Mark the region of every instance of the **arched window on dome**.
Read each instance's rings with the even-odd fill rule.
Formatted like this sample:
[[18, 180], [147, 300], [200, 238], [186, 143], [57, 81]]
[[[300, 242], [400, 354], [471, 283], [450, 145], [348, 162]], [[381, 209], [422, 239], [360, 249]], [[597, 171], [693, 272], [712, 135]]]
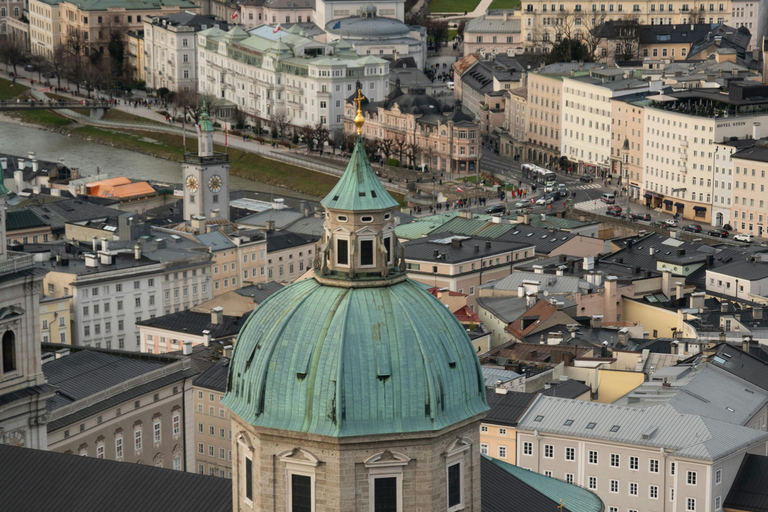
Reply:
[[463, 510], [465, 506], [465, 494], [464, 489], [466, 485], [465, 478], [465, 459], [468, 454], [472, 443], [469, 438], [460, 437], [451, 442], [445, 453], [446, 469], [447, 496], [448, 512]]
[[3, 373], [15, 372], [17, 368], [15, 338], [15, 333], [9, 330], [5, 332], [2, 338], [2, 363]]

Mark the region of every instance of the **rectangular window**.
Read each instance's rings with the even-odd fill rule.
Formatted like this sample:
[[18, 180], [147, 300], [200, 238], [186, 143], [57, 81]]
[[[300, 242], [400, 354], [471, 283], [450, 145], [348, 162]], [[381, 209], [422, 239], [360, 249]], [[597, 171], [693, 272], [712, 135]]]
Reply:
[[651, 459], [649, 462], [649, 472], [654, 473], [658, 473], [659, 471], [659, 461], [655, 459]]
[[501, 458], [505, 459], [507, 455], [507, 450], [506, 446], [499, 446], [498, 449], [498, 457]]
[[154, 443], [159, 443], [161, 440], [161, 426], [160, 422], [155, 422], [153, 425], [153, 439]]
[[448, 467], [448, 504], [449, 508], [457, 506], [461, 504], [461, 488], [462, 484], [461, 479], [461, 463], [456, 463]]
[[722, 471], [721, 469], [717, 469], [715, 473], [715, 484], [720, 484], [722, 481]]
[[178, 435], [180, 432], [180, 415], [178, 414], [174, 414], [172, 418], [172, 422], [173, 432], [174, 435]]
[[115, 441], [116, 457], [117, 458], [119, 459], [123, 457], [123, 442], [121, 437], [117, 437]]
[[530, 442], [524, 442], [523, 445], [523, 454], [526, 455], [532, 455], [532, 443]]
[[636, 483], [630, 483], [629, 486], [629, 495], [633, 496], [637, 496], [638, 494], [638, 484]]
[[360, 243], [360, 262], [361, 266], [369, 266], [374, 264], [373, 245], [373, 240], [362, 240]]
[[135, 438], [134, 436], [135, 443], [135, 451], [140, 451], [142, 447], [142, 433], [140, 429], [135, 431]]
[[652, 499], [658, 499], [658, 486], [652, 484], [649, 488], [649, 497]]
[[589, 451], [589, 463], [592, 464], [597, 464], [598, 462], [598, 452], [596, 451]]
[[688, 471], [687, 474], [687, 484], [690, 485], [696, 485], [697, 483], [697, 472], [693, 471]]
[[339, 239], [337, 242], [337, 260], [338, 264], [343, 265], [349, 265], [348, 252], [348, 247], [349, 243], [348, 240], [343, 239]]
[[610, 483], [610, 492], [613, 493], [618, 493], [619, 491], [619, 481], [617, 480], [611, 480]]
[[686, 509], [686, 511], [691, 512], [695, 512], [696, 508], [696, 500], [693, 498], [687, 498]]
[[597, 477], [591, 476], [590, 476], [588, 480], [588, 488], [591, 490], [596, 490], [597, 488]]
[[486, 443], [481, 443], [480, 448], [481, 454], [484, 455], [488, 455], [489, 451], [489, 445]]
[[553, 458], [553, 455], [554, 449], [553, 445], [544, 445], [544, 457], [547, 458]]
[[610, 466], [613, 467], [620, 467], [620, 458], [619, 454], [611, 454], [610, 461]]
[[565, 450], [565, 459], [571, 461], [575, 460], [575, 449], [573, 448], [567, 447]]
[[245, 495], [246, 499], [251, 501], [253, 500], [252, 475], [252, 460], [246, 456], [245, 461], [245, 469], [244, 473], [245, 483]]
[[639, 458], [635, 456], [630, 456], [629, 459], [629, 466], [631, 470], [638, 470], [639, 468]]
[[376, 478], [374, 481], [374, 512], [394, 512], [398, 511], [397, 481], [396, 477], [388, 477], [384, 478]]

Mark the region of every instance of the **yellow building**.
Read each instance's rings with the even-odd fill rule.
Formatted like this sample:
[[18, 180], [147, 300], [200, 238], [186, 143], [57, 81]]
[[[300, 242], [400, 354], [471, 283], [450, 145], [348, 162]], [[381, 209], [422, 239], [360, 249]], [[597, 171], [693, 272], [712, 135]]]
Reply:
[[43, 343], [51, 343], [72, 344], [72, 325], [73, 319], [71, 313], [71, 295], [67, 295], [61, 297], [41, 296], [39, 309], [41, 336], [40, 338]]
[[136, 30], [127, 32], [128, 54], [131, 66], [134, 74], [133, 78], [137, 81], [146, 82], [145, 56], [144, 53], [144, 34], [143, 30]]
[[[194, 420], [187, 430], [188, 434], [192, 431], [194, 442], [188, 442], [186, 446], [189, 471], [225, 478], [232, 478], [232, 438], [230, 412], [221, 402], [225, 394], [229, 357], [224, 357], [193, 380], [192, 385], [193, 414]], [[225, 353], [230, 356], [231, 348]]]
[[52, 58], [54, 49], [60, 44], [60, 29], [59, 4], [57, 0], [30, 0], [28, 9], [29, 11], [29, 24], [30, 50], [33, 55], [42, 55], [48, 59]]
[[516, 464], [516, 428], [517, 422], [523, 415], [537, 395], [533, 393], [514, 392], [501, 388], [488, 390], [487, 397], [491, 409], [481, 423], [480, 432], [480, 445], [481, 453], [512, 464]]

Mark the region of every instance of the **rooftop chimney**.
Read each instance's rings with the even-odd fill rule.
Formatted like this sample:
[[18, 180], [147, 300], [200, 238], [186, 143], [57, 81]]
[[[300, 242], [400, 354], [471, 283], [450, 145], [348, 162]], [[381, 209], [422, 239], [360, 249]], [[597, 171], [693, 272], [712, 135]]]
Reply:
[[93, 236], [92, 239], [92, 250], [93, 252], [97, 252], [98, 250], [98, 240], [96, 236]]
[[186, 340], [184, 341], [183, 342], [183, 355], [191, 355], [193, 351], [193, 342], [190, 340]]
[[526, 304], [529, 309], [533, 307], [536, 303], [537, 299], [537, 295], [532, 293], [528, 293], [527, 295], [526, 293]]
[[592, 328], [602, 328], [602, 325], [603, 315], [593, 315], [591, 319], [590, 326]]
[[534, 273], [539, 274], [543, 274], [543, 266], [541, 265], [533, 265]]
[[203, 332], [202, 330], [203, 339], [203, 343], [205, 347], [209, 347], [211, 342], [211, 332], [208, 330], [204, 330]]
[[273, 220], [267, 220], [265, 224], [265, 227], [268, 232], [275, 231], [275, 221]]
[[140, 245], [138, 244], [137, 243], [134, 247], [134, 252], [135, 258], [136, 260], [140, 260], [142, 255], [142, 250]]
[[759, 140], [761, 137], [761, 123], [759, 122], [754, 122], [752, 128], [752, 136], [754, 140]]
[[593, 270], [594, 268], [594, 261], [595, 263], [594, 257], [590, 256], [586, 257], [584, 257], [583, 262], [583, 270]]
[[228, 345], [223, 347], [223, 356], [227, 358], [231, 359], [232, 355], [233, 349], [232, 345]]
[[219, 209], [215, 209], [211, 210], [211, 217], [212, 219], [217, 218], [219, 217], [220, 211]]
[[690, 303], [690, 307], [693, 308], [700, 309], [700, 310], [705, 308], [705, 300], [706, 292], [696, 292], [691, 294]]
[[211, 311], [211, 323], [215, 325], [223, 325], [223, 307], [214, 307]]

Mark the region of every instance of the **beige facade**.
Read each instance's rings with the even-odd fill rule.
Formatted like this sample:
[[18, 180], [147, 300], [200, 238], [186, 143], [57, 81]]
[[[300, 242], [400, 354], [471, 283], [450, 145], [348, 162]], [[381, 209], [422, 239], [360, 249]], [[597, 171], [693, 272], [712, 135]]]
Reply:
[[39, 309], [40, 313], [41, 333], [41, 342], [48, 343], [73, 344], [73, 321], [71, 313], [71, 296], [55, 297], [51, 297], [41, 296]]
[[181, 471], [185, 469], [183, 428], [184, 424], [183, 401], [184, 377], [179, 380], [163, 386], [81, 419], [68, 423], [66, 419], [92, 402], [83, 400], [56, 409], [51, 416], [54, 426], [48, 430], [48, 450], [118, 461], [147, 464]]
[[642, 176], [643, 136], [643, 122], [644, 118], [643, 107], [639, 105], [630, 104], [614, 98], [611, 102], [611, 121], [612, 125], [611, 144], [611, 157], [613, 164], [613, 172], [622, 178], [622, 186], [627, 188], [628, 196], [634, 200], [641, 201], [641, 191], [643, 183]]
[[[106, 46], [109, 40], [110, 31], [117, 29], [122, 31], [143, 29], [143, 20], [148, 19], [153, 16], [163, 16], [184, 10], [197, 12], [198, 8], [191, 1], [183, 0], [173, 1], [162, 5], [146, 3], [138, 9], [128, 9], [124, 7], [110, 7], [106, 9], [94, 10], [83, 10], [78, 3], [64, 1], [59, 4], [60, 34], [63, 43], [70, 34], [80, 33], [87, 47], [96, 51], [106, 51]], [[177, 5], [168, 5], [173, 3]]]
[[[396, 99], [388, 110], [381, 104], [374, 110], [364, 110], [366, 121], [362, 131], [365, 138], [378, 141], [389, 140], [401, 141], [403, 145], [412, 145], [417, 155], [405, 150], [401, 155], [398, 149], [391, 152], [390, 157], [418, 166], [424, 164], [431, 170], [439, 170], [452, 173], [474, 173], [480, 153], [480, 141], [479, 126], [475, 123], [463, 120], [456, 123], [449, 117], [443, 117], [435, 123], [419, 122], [420, 115], [401, 110]], [[356, 112], [356, 103], [347, 102], [344, 121], [346, 133], [354, 133], [355, 127], [353, 122]], [[410, 95], [420, 94], [412, 87]]]
[[605, 21], [632, 19], [642, 25], [661, 24], [683, 25], [697, 22], [713, 24], [728, 23], [731, 15], [731, 1], [727, 0], [717, 3], [699, 4], [678, 0], [666, 3], [646, 2], [631, 2], [616, 1], [607, 3], [585, 2], [581, 0], [566, 0], [557, 4], [551, 4], [543, 0], [532, 0], [522, 2], [522, 37], [525, 47], [530, 51], [547, 51], [558, 40], [558, 36], [587, 37], [587, 32]]
[[23, 15], [25, 8], [24, 2], [20, 0], [0, 0], [0, 36], [4, 36], [10, 32], [9, 23], [11, 19], [19, 19]]
[[129, 31], [127, 37], [127, 52], [134, 75], [133, 78], [138, 81], [146, 81], [145, 56], [145, 47], [143, 35], [141, 31]]
[[563, 80], [562, 76], [532, 73], [528, 74], [528, 130], [525, 136], [530, 148], [527, 153], [527, 161], [540, 163], [550, 166], [559, 159], [561, 148], [561, 108], [563, 96]]
[[481, 453], [514, 465], [517, 465], [517, 436], [515, 427], [495, 424], [484, 421], [480, 427], [480, 439]]
[[200, 386], [192, 386], [193, 405], [194, 446], [187, 452], [191, 454], [194, 447], [194, 459], [190, 459], [188, 471], [228, 478], [232, 478], [232, 452], [233, 446], [231, 412], [220, 403], [224, 396], [224, 390], [215, 390]]
[[463, 41], [465, 56], [472, 54], [489, 55], [503, 54], [508, 55], [514, 55], [523, 51], [520, 11], [494, 9], [479, 17], [470, 19], [465, 26]]
[[29, 7], [30, 29], [30, 49], [33, 54], [37, 55], [41, 55], [47, 58], [52, 58], [54, 49], [60, 44], [60, 29], [59, 6], [57, 2], [38, 0], [29, 0]]
[[243, 25], [248, 29], [257, 27], [261, 25], [268, 24], [277, 25], [275, 24], [304, 23], [312, 23], [314, 16], [314, 9], [303, 7], [284, 9], [280, 9], [266, 4], [262, 5], [256, 5], [256, 3], [242, 3], [240, 7], [239, 17], [235, 21]]
[[[309, 243], [307, 244], [288, 248], [267, 253], [267, 279], [261, 279], [256, 282], [273, 281], [286, 284], [291, 283], [301, 276], [308, 270], [312, 268], [312, 262], [314, 257], [315, 243]], [[256, 270], [254, 266], [252, 273]]]
[[500, 153], [505, 156], [517, 159], [523, 156], [527, 129], [527, 88], [523, 87], [507, 92], [505, 97], [504, 124], [504, 130], [500, 136]]
[[[233, 441], [232, 446], [237, 477], [233, 482], [233, 510], [240, 512], [256, 510], [290, 510], [291, 485], [295, 474], [308, 477], [315, 512], [353, 512], [372, 509], [377, 478], [396, 478], [397, 511], [447, 511], [447, 467], [460, 463], [461, 478], [461, 511], [480, 512], [480, 482], [479, 417], [472, 418], [437, 432], [407, 433], [338, 438], [255, 427], [232, 414]], [[250, 482], [245, 479], [249, 472], [253, 476]]]
[[733, 174], [732, 178], [733, 186], [733, 204], [730, 217], [732, 227], [742, 233], [750, 233], [756, 236], [765, 236], [768, 222], [768, 210], [766, 206], [767, 197], [765, 193], [766, 187], [766, 173], [768, 169], [768, 161], [760, 147], [755, 151], [746, 150], [735, 154], [732, 158]]

